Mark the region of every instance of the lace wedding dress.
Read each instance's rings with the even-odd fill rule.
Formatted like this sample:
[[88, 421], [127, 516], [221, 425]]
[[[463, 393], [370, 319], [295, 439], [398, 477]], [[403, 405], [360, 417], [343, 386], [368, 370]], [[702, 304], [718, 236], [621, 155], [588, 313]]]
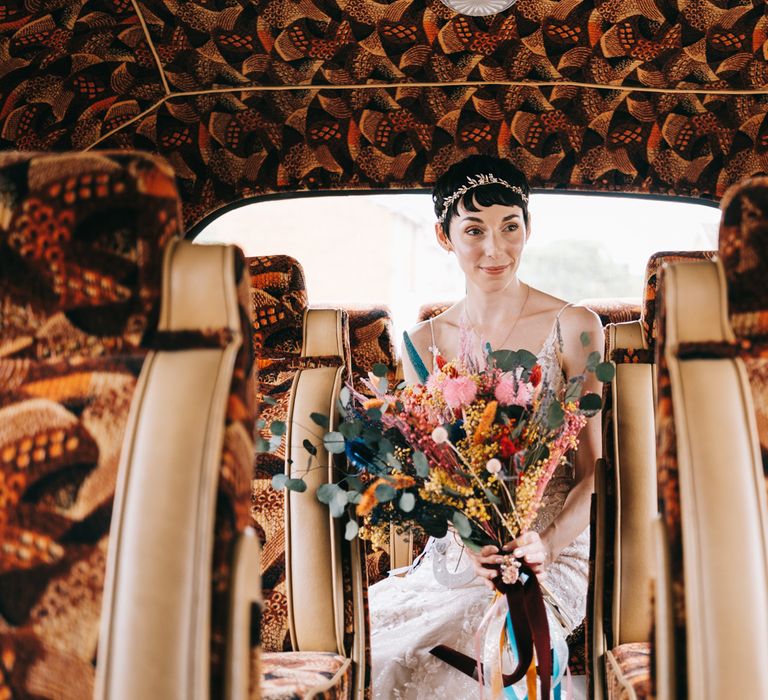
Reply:
[[[417, 564], [405, 576], [392, 576], [371, 586], [368, 593], [371, 621], [372, 685], [374, 700], [423, 700], [427, 698], [464, 699], [479, 697], [480, 688], [477, 682], [430, 654], [429, 650], [438, 644], [446, 644], [474, 658], [474, 635], [486, 611], [493, 602], [494, 594], [475, 576], [460, 540], [450, 533], [441, 539], [431, 538]], [[553, 614], [552, 601], [548, 603], [552, 642], [557, 654], [567, 658], [566, 637], [584, 618], [587, 589], [589, 544], [587, 528], [548, 567], [543, 582], [556, 600], [557, 615]], [[557, 469], [545, 492], [544, 502], [533, 528], [538, 531], [545, 529], [558, 515], [573, 484], [572, 466], [566, 464]], [[555, 385], [564, 381], [560, 352], [561, 346], [559, 315], [539, 355], [543, 379]]]

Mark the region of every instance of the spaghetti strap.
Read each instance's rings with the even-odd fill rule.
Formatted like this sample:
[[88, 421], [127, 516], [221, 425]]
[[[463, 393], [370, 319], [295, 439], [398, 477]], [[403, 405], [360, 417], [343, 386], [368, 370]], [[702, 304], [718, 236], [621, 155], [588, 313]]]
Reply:
[[436, 343], [434, 330], [433, 317], [429, 317], [429, 322], [431, 337], [431, 344], [430, 349], [432, 356], [432, 371], [435, 371], [436, 367], [436, 358], [439, 353]]

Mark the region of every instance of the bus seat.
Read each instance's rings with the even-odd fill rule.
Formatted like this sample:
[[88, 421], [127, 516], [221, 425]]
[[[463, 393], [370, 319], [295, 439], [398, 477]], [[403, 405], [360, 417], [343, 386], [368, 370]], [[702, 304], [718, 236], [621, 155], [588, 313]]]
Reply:
[[604, 698], [606, 665], [612, 678], [614, 666], [629, 668], [631, 655], [629, 644], [641, 655], [649, 653], [647, 648], [637, 648], [636, 643], [649, 643], [652, 617], [650, 596], [653, 573], [652, 538], [649, 524], [657, 512], [655, 436], [655, 369], [653, 361], [653, 349], [655, 345], [655, 303], [658, 272], [664, 262], [711, 259], [715, 251], [661, 252], [652, 255], [646, 266], [642, 313], [636, 320], [608, 324], [606, 328], [606, 357], [617, 365], [614, 380], [604, 388], [603, 434], [604, 456], [597, 466], [595, 480], [596, 513], [593, 521], [590, 587], [590, 657], [594, 698]]
[[768, 285], [768, 178], [760, 177], [733, 186], [723, 197], [718, 262], [665, 267], [662, 273], [663, 294], [658, 349], [658, 478], [660, 517], [655, 523], [659, 568], [656, 590], [653, 676], [658, 699], [674, 698], [768, 697], [768, 680], [764, 668], [768, 652], [768, 538], [765, 473], [768, 438]]
[[264, 698], [320, 696], [338, 698], [364, 697], [367, 671], [367, 613], [365, 608], [364, 561], [359, 540], [345, 541], [340, 522], [331, 518], [326, 506], [317, 501], [313, 493], [320, 484], [337, 477], [332, 465], [306, 473], [307, 493], [277, 492], [270, 486], [273, 475], [284, 472], [296, 476], [305, 474], [309, 455], [302, 445], [306, 439], [318, 446], [314, 466], [329, 465], [329, 456], [318, 437], [324, 432], [310, 419], [313, 412], [332, 416], [332, 426], [338, 419], [334, 403], [349, 371], [349, 327], [347, 313], [339, 309], [308, 309], [302, 266], [287, 255], [249, 259], [255, 325], [261, 350], [259, 393], [268, 400], [263, 405], [263, 435], [267, 438], [272, 420], [283, 420], [288, 428], [276, 453], [259, 455], [253, 487], [252, 518], [263, 541], [262, 573], [265, 604], [262, 625], [262, 693]]
[[[257, 592], [246, 582], [258, 550], [245, 531], [252, 452], [249, 441], [248, 358], [241, 351], [233, 249], [208, 250], [204, 266], [228, 301], [227, 314], [202, 328], [186, 320], [187, 264], [200, 258], [177, 240], [182, 223], [173, 173], [163, 161], [139, 153], [0, 154], [0, 469], [3, 477], [0, 534], [0, 643], [3, 665], [1, 689], [12, 697], [63, 698], [102, 697], [200, 697], [229, 688], [231, 697], [245, 697], [248, 687], [250, 604], [235, 626], [230, 625], [230, 600], [257, 602]], [[186, 405], [177, 417], [164, 415], [163, 402], [179, 401], [179, 393], [165, 396], [168, 377], [190, 359], [198, 370], [204, 354], [228, 357], [228, 364], [205, 373], [216, 382], [217, 393], [202, 397], [201, 405], [216, 404], [206, 426], [209, 450], [191, 455], [202, 468], [196, 491], [206, 505], [202, 518], [197, 500], [185, 502], [192, 515], [185, 520], [168, 519], [164, 504], [178, 512], [188, 485], [170, 492], [170, 482], [190, 471]], [[198, 555], [167, 572], [183, 548], [194, 546]], [[157, 548], [171, 539], [180, 552]], [[149, 475], [152, 491], [135, 480]], [[166, 602], [160, 615], [148, 609]], [[181, 636], [179, 645], [160, 642]]]

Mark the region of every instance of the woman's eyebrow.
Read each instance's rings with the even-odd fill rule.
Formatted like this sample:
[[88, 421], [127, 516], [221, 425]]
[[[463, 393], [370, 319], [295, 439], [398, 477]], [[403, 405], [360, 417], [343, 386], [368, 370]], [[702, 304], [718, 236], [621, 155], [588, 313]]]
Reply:
[[502, 222], [506, 222], [512, 219], [517, 218], [521, 218], [520, 214], [516, 213], [513, 213], [506, 216], [502, 219]]

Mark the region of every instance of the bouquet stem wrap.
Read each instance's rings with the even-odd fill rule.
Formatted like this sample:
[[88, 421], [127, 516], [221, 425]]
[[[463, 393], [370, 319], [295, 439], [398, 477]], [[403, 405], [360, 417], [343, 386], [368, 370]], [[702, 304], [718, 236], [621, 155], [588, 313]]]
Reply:
[[[537, 661], [543, 699], [549, 699], [552, 676], [552, 660], [548, 618], [542, 593], [537, 577], [523, 561], [521, 569], [522, 576], [512, 585], [503, 582], [500, 575], [493, 580], [494, 586], [506, 601], [517, 653], [517, 666], [511, 674], [501, 674], [503, 686], [508, 687], [525, 677], [535, 657]], [[478, 658], [474, 659], [446, 645], [438, 645], [429, 652], [467, 675], [478, 680], [484, 685], [483, 680], [486, 671], [478, 653]], [[483, 628], [493, 616], [493, 613], [497, 608], [496, 602], [486, 615], [477, 634], [475, 647], [477, 653]]]

